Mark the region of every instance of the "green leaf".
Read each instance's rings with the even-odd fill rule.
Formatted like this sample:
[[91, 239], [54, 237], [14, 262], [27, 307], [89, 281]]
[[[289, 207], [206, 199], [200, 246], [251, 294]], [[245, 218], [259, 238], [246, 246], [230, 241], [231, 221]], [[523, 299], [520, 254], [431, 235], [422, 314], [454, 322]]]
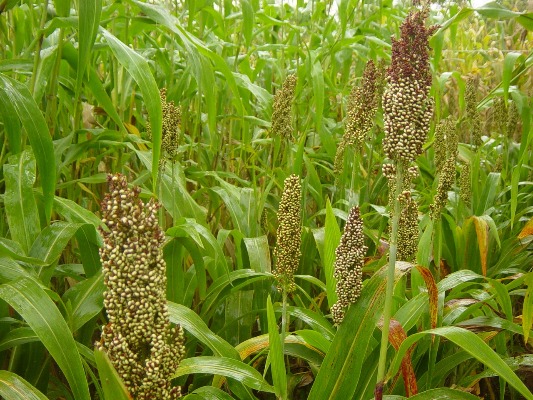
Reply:
[[100, 27], [100, 31], [105, 38], [110, 48], [119, 62], [130, 74], [139, 86], [143, 97], [143, 102], [148, 112], [152, 135], [152, 141], [153, 145], [152, 152], [152, 188], [155, 193], [158, 173], [158, 168], [161, 151], [162, 131], [162, 114], [161, 101], [157, 84], [153, 76], [147, 61], [143, 57], [126, 45], [105, 29]]
[[271, 370], [276, 396], [282, 399], [287, 399], [287, 377], [282, 346], [280, 334], [278, 330], [274, 309], [271, 300], [270, 296], [267, 297], [267, 311], [269, 340], [269, 357], [271, 365]]
[[60, 197], [55, 197], [54, 202], [54, 210], [66, 220], [73, 223], [80, 223], [91, 224], [95, 226], [93, 227], [98, 227], [103, 225], [101, 221], [94, 213], [71, 200]]
[[16, 374], [6, 370], [0, 370], [0, 394], [4, 399], [15, 400], [47, 400], [48, 398], [25, 380]]
[[105, 352], [104, 352], [95, 348], [94, 355], [98, 370], [103, 391], [105, 396], [105, 400], [131, 400], [132, 398], [129, 394], [126, 388]]
[[47, 221], [50, 221], [54, 196], [56, 180], [56, 172], [54, 152], [52, 139], [45, 120], [42, 114], [29, 91], [25, 85], [4, 75], [0, 74], [0, 89], [6, 96], [0, 96], [0, 103], [9, 102], [15, 110], [30, 141], [37, 163], [40, 175], [40, 180], [44, 198], [44, 208]]
[[35, 160], [31, 151], [24, 151], [23, 153], [9, 158], [10, 163], [3, 166], [5, 180], [6, 190], [4, 198], [4, 203], [6, 214], [11, 236], [14, 242], [19, 244], [22, 250], [26, 255], [39, 234], [40, 230], [39, 216], [36, 202], [34, 197], [32, 188], [35, 181]]
[[211, 386], [204, 386], [195, 390], [190, 394], [184, 397], [183, 400], [198, 400], [202, 399], [207, 400], [234, 400], [230, 395], [218, 388]]
[[20, 327], [22, 328], [17, 328], [10, 331], [5, 335], [2, 338], [0, 342], [0, 352], [25, 343], [29, 343], [34, 342], [39, 340], [38, 336], [34, 333], [32, 329], [28, 327]]
[[42, 231], [33, 244], [29, 252], [30, 256], [41, 260], [48, 264], [54, 263], [60, 256], [66, 246], [81, 226], [81, 224], [75, 224], [61, 221], [47, 227]]
[[91, 51], [95, 40], [99, 25], [102, 8], [102, 0], [84, 0], [79, 2], [79, 10], [78, 27], [79, 31], [78, 40], [78, 50], [79, 54], [78, 59], [77, 77], [76, 84], [76, 92], [78, 97], [91, 55]]
[[267, 235], [262, 236], [253, 238], [244, 238], [243, 240], [246, 247], [250, 263], [250, 267], [255, 271], [260, 272], [271, 272], [271, 261], [269, 245]]
[[524, 343], [527, 343], [529, 338], [529, 332], [533, 325], [533, 272], [530, 272], [526, 280], [527, 287], [526, 294], [524, 298], [523, 308], [522, 313], [522, 328], [524, 336]]
[[324, 245], [324, 270], [326, 281], [328, 304], [330, 309], [337, 300], [336, 287], [336, 280], [334, 277], [334, 272], [335, 252], [340, 242], [341, 233], [331, 206], [329, 199], [327, 199], [326, 206], [325, 232]]
[[403, 357], [410, 347], [425, 336], [432, 335], [442, 336], [455, 344], [467, 352], [474, 358], [485, 365], [496, 373], [499, 377], [503, 379], [512, 386], [528, 400], [533, 400], [533, 395], [522, 381], [500, 357], [497, 353], [492, 350], [482, 339], [475, 334], [467, 330], [456, 327], [442, 327], [414, 334], [407, 338], [402, 344], [398, 350], [388, 373], [389, 378], [393, 376], [398, 372]]
[[170, 302], [168, 302], [168, 307], [170, 322], [181, 325], [184, 329], [190, 333], [202, 343], [211, 349], [216, 356], [223, 357], [232, 358], [240, 360], [237, 350], [227, 342], [217, 335], [212, 332], [204, 321], [192, 310], [182, 305]]
[[[448, 388], [437, 388], [435, 389], [431, 389], [417, 394], [417, 395], [409, 397], [410, 400], [477, 400], [480, 398], [469, 393], [454, 389]], [[407, 398], [402, 396], [386, 395], [382, 397], [385, 400], [402, 400]]]
[[502, 85], [504, 93], [504, 100], [507, 105], [509, 89], [515, 64], [518, 59], [523, 57], [521, 53], [514, 52], [510, 52], [506, 54], [503, 65], [503, 70]]
[[199, 373], [203, 374], [218, 375], [234, 379], [253, 389], [271, 393], [275, 392], [274, 388], [266, 382], [259, 372], [250, 366], [238, 360], [232, 358], [203, 356], [199, 357], [188, 358], [182, 361], [173, 377], [175, 378], [180, 376]]
[[53, 302], [40, 286], [32, 280], [27, 278], [21, 278], [0, 286], [0, 297], [13, 307], [30, 326], [52, 356], [67, 379], [75, 399], [80, 400], [90, 400], [88, 386], [81, 360], [73, 337], [63, 317]]
[[106, 289], [102, 273], [100, 273], [77, 284], [68, 290], [63, 296], [63, 300], [65, 304], [69, 301], [71, 302], [71, 308], [70, 315], [72, 332], [75, 332], [100, 312], [103, 307], [104, 292]]
[[[348, 309], [344, 318], [317, 375], [308, 398], [310, 400], [343, 399], [350, 399], [356, 390], [367, 351], [370, 341], [376, 328], [376, 324], [382, 314], [386, 285], [386, 265], [371, 277], [363, 288], [361, 295], [357, 302]], [[407, 273], [410, 268], [398, 268], [408, 263], [397, 263], [396, 272], [396, 279]]]
[[89, 224], [83, 224], [78, 230], [76, 234], [80, 256], [82, 262], [86, 277], [89, 278], [96, 274], [102, 268], [99, 252], [99, 248], [102, 244], [102, 240], [95, 227]]

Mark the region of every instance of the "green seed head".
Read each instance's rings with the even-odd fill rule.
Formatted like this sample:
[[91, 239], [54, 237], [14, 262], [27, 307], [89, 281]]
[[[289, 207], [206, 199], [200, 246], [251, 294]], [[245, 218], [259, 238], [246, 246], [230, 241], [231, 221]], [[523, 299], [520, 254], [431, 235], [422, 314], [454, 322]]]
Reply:
[[294, 75], [288, 75], [285, 80], [281, 89], [275, 94], [273, 102], [272, 127], [271, 128], [272, 135], [279, 135], [288, 140], [292, 140], [293, 133], [292, 110], [292, 105], [294, 98], [297, 81], [297, 77]]
[[179, 389], [171, 387], [171, 378], [184, 354], [183, 333], [180, 327], [172, 328], [169, 321], [166, 299], [166, 266], [162, 256], [162, 248], [164, 235], [157, 222], [157, 211], [159, 204], [152, 200], [146, 206], [139, 198], [140, 188], [128, 188], [127, 180], [122, 174], [108, 175], [109, 191], [101, 205], [103, 221], [109, 229], [100, 231], [105, 245], [99, 250], [103, 267], [104, 279], [107, 289], [104, 295], [104, 304], [109, 321], [103, 328], [100, 341], [95, 346], [106, 352], [134, 399], [175, 399], [180, 394]]
[[367, 248], [364, 244], [363, 223], [360, 216], [359, 207], [353, 207], [350, 211], [346, 223], [345, 229], [335, 253], [336, 257], [334, 268], [334, 276], [337, 280], [336, 289], [338, 300], [331, 308], [331, 312], [334, 323], [337, 325], [343, 321], [346, 308], [357, 300], [360, 295], [362, 287], [362, 269]]
[[276, 260], [276, 267], [274, 274], [278, 283], [278, 289], [290, 292], [295, 291], [294, 279], [294, 275], [299, 265], [301, 254], [300, 245], [301, 247], [301, 185], [300, 178], [296, 175], [291, 175], [284, 181], [284, 188], [278, 211], [278, 217], [279, 225], [277, 231], [277, 241], [274, 253]]

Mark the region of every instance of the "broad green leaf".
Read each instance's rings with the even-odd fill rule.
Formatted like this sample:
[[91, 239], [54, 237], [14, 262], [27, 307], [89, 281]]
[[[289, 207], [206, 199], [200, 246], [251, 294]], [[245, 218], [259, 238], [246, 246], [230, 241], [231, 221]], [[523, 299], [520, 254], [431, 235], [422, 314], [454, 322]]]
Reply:
[[330, 309], [337, 300], [336, 287], [336, 280], [334, 277], [334, 265], [336, 256], [335, 253], [336, 249], [340, 243], [341, 233], [331, 206], [329, 199], [326, 202], [325, 238], [324, 239], [324, 270], [326, 281], [328, 304]]
[[14, 308], [28, 324], [39, 338], [64, 374], [76, 399], [83, 400], [90, 400], [88, 386], [81, 360], [72, 335], [60, 312], [50, 298], [38, 284], [29, 278], [21, 278], [0, 286], [0, 297]]
[[22, 150], [22, 143], [23, 139], [21, 125], [15, 108], [7, 96], [3, 91], [0, 91], [0, 112], [0, 118], [4, 126], [4, 131], [7, 136], [10, 153], [14, 155], [19, 154]]
[[[280, 334], [278, 330], [274, 309], [269, 295], [267, 301], [267, 311], [269, 340], [269, 357], [271, 366], [271, 370], [276, 396], [281, 399], [287, 399], [287, 377], [283, 351]], [[286, 334], [282, 332], [281, 335]]]
[[[93, 67], [90, 66], [85, 84], [90, 90], [96, 100], [98, 105], [104, 109], [107, 114], [115, 123], [119, 128], [121, 132], [125, 133], [126, 131], [123, 123], [111, 99], [105, 89]], [[77, 70], [78, 68], [78, 55], [72, 44], [66, 42], [62, 49], [62, 57], [68, 62], [72, 69]]]
[[243, 31], [243, 35], [245, 39], [247, 48], [250, 46], [253, 34], [254, 20], [254, 11], [252, 6], [249, 0], [243, 0], [241, 3], [242, 9]]
[[22, 328], [17, 328], [10, 331], [5, 335], [4, 335], [0, 341], [0, 352], [25, 343], [29, 343], [34, 342], [39, 340], [38, 336], [34, 333], [32, 329], [28, 327], [20, 327]]
[[[363, 355], [367, 353], [367, 349], [378, 321], [382, 314], [386, 285], [386, 265], [372, 276], [363, 288], [361, 295], [355, 304], [351, 305], [344, 318], [317, 375], [308, 398], [312, 400], [341, 399], [351, 398], [356, 390], [363, 365], [364, 359]], [[396, 272], [396, 280], [408, 272], [407, 263], [397, 263]]]
[[75, 332], [100, 312], [103, 307], [104, 292], [107, 288], [104, 284], [103, 275], [99, 273], [77, 284], [68, 290], [63, 296], [64, 303], [71, 302], [71, 310], [70, 314], [72, 331]]
[[76, 89], [77, 97], [78, 97], [90, 58], [91, 53], [98, 29], [102, 7], [102, 0], [84, 0], [79, 2], [78, 35], [78, 53], [79, 51], [77, 72]]
[[152, 149], [152, 187], [154, 192], [156, 192], [156, 187], [161, 150], [162, 132], [162, 116], [161, 101], [157, 84], [153, 76], [148, 63], [143, 57], [122, 42], [104, 28], [100, 27], [100, 31], [106, 40], [110, 48], [121, 65], [127, 70], [138, 85], [143, 95], [143, 102], [148, 112], [152, 135], [153, 148]]
[[126, 388], [105, 352], [104, 352], [95, 348], [94, 355], [105, 397], [103, 400], [129, 400], [133, 399]]
[[39, 216], [36, 202], [34, 197], [32, 188], [35, 181], [35, 160], [31, 151], [25, 151], [18, 155], [10, 157], [10, 164], [4, 164], [3, 168], [6, 186], [5, 190], [4, 203], [8, 223], [12, 240], [20, 245], [25, 255], [28, 253], [34, 241], [39, 234], [40, 230]]
[[91, 224], [97, 227], [102, 226], [102, 222], [94, 213], [71, 200], [65, 198], [59, 197], [55, 197], [54, 202], [54, 208], [57, 213], [63, 217], [66, 221], [74, 223], [82, 223]]
[[26, 256], [24, 251], [21, 247], [19, 243], [5, 238], [0, 238], [0, 256], [12, 258], [14, 260], [20, 261], [37, 266], [43, 266], [48, 265], [43, 261], [33, 257]]
[[253, 238], [243, 238], [247, 251], [250, 263], [250, 268], [258, 272], [271, 272], [271, 261], [269, 245], [267, 235], [262, 236]]
[[50, 221], [54, 196], [56, 180], [56, 173], [55, 160], [52, 139], [45, 120], [41, 112], [28, 89], [25, 85], [4, 75], [0, 74], [0, 91], [4, 92], [5, 96], [0, 96], [1, 103], [6, 97], [15, 110], [30, 141], [39, 171], [40, 181], [44, 197], [44, 208], [47, 221]]
[[218, 388], [211, 386], [204, 386], [195, 390], [191, 393], [183, 398], [183, 400], [201, 400], [199, 399], [208, 400], [234, 400], [230, 395]]
[[81, 224], [76, 224], [59, 221], [45, 228], [40, 234], [34, 242], [29, 252], [30, 256], [41, 260], [48, 264], [54, 263], [61, 255], [64, 249], [71, 239], [80, 228]]
[[89, 278], [96, 274], [102, 267], [99, 252], [99, 247], [103, 245], [102, 240], [95, 227], [90, 224], [83, 224], [76, 233], [76, 237], [80, 254], [80, 257], [82, 262], [86, 277]]
[[[417, 394], [417, 395], [409, 397], [410, 400], [477, 400], [480, 398], [471, 394], [456, 389], [446, 388], [437, 388], [435, 389], [431, 389]], [[383, 396], [383, 400], [402, 400], [407, 399], [407, 397], [390, 395]]]
[[522, 314], [522, 328], [524, 336], [524, 343], [528, 343], [530, 329], [533, 327], [533, 274], [531, 271], [526, 279], [527, 288], [526, 293], [524, 300]]
[[510, 52], [506, 54], [503, 65], [502, 88], [503, 86], [504, 98], [505, 104], [507, 104], [509, 89], [514, 68], [515, 63], [519, 58], [523, 57], [521, 53], [514, 52]]
[[15, 400], [47, 400], [47, 397], [21, 377], [12, 372], [5, 370], [0, 370], [0, 394], [4, 399]]
[[528, 389], [524, 383], [500, 357], [497, 353], [492, 350], [482, 339], [475, 334], [467, 330], [457, 327], [443, 327], [435, 329], [429, 330], [411, 335], [404, 341], [396, 354], [388, 373], [389, 377], [395, 376], [400, 366], [401, 360], [410, 347], [419, 340], [428, 335], [437, 335], [445, 338], [454, 343], [467, 352], [474, 358], [485, 365], [496, 373], [499, 377], [503, 379], [512, 386], [528, 400], [533, 400], [533, 393]]
[[242, 362], [232, 358], [222, 357], [214, 357], [204, 356], [202, 357], [193, 357], [182, 360], [174, 377], [179, 377], [185, 375], [201, 373], [202, 374], [218, 375], [234, 379], [253, 389], [271, 393], [275, 392], [274, 388], [266, 382], [259, 372], [250, 366]]
[[227, 357], [239, 360], [240, 358], [238, 352], [228, 343], [212, 332], [203, 320], [192, 310], [182, 305], [170, 302], [168, 303], [169, 317], [171, 322], [182, 326], [187, 331], [212, 350], [214, 354], [220, 357]]

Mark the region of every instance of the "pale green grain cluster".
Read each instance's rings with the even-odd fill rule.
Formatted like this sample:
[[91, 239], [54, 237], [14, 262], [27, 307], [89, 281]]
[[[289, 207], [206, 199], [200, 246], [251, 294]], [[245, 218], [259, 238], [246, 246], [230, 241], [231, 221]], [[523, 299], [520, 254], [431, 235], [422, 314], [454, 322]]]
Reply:
[[482, 143], [481, 135], [482, 137], [481, 120], [480, 116], [477, 110], [477, 94], [479, 83], [479, 78], [475, 76], [469, 76], [466, 82], [465, 96], [466, 110], [466, 115], [470, 131], [471, 139], [471, 143], [475, 146], [480, 146]]
[[466, 163], [461, 166], [460, 173], [460, 179], [459, 183], [460, 189], [460, 198], [465, 204], [470, 205], [471, 201], [472, 192], [471, 191], [471, 176], [470, 178], [471, 170], [470, 163]]
[[[173, 159], [177, 153], [180, 140], [181, 111], [180, 107], [175, 105], [173, 101], [167, 103], [166, 93], [166, 89], [164, 88], [160, 90], [160, 95], [162, 111], [162, 148], [166, 153], [169, 159]], [[152, 137], [151, 129], [151, 125], [148, 123], [147, 130], [148, 139]]]
[[294, 275], [299, 265], [301, 254], [300, 245], [301, 247], [301, 185], [300, 178], [296, 175], [290, 175], [284, 182], [284, 188], [278, 210], [278, 217], [277, 242], [274, 252], [276, 260], [276, 268], [274, 273], [279, 289], [291, 292], [295, 290]]
[[285, 80], [281, 89], [276, 92], [273, 102], [273, 108], [271, 132], [273, 136], [279, 135], [287, 140], [292, 140], [293, 134], [292, 105], [294, 98], [297, 81], [297, 77], [294, 75], [288, 75]]
[[343, 321], [347, 307], [359, 298], [362, 287], [362, 269], [367, 248], [364, 244], [363, 228], [363, 224], [358, 206], [351, 208], [346, 222], [345, 229], [335, 253], [336, 257], [334, 267], [334, 276], [337, 281], [336, 287], [337, 301], [331, 308], [331, 314], [334, 322], [337, 326]]
[[[455, 181], [456, 171], [455, 166], [458, 153], [458, 137], [455, 122], [449, 117], [440, 122], [436, 128], [435, 141], [435, 162], [437, 170], [438, 183], [437, 190], [433, 203], [430, 206], [430, 214], [432, 219], [437, 219], [440, 215], [446, 203], [448, 196], [448, 192], [452, 187]], [[437, 145], [437, 136], [438, 136], [439, 145]], [[437, 131], [440, 133], [437, 135]]]
[[361, 83], [354, 86], [350, 94], [348, 102], [347, 116], [345, 126], [345, 132], [337, 150], [334, 163], [335, 174], [339, 175], [342, 171], [345, 151], [347, 147], [352, 145], [359, 146], [365, 139], [373, 126], [378, 104], [377, 87], [378, 72], [374, 63], [371, 59], [366, 65]]
[[397, 244], [397, 260], [410, 262], [415, 259], [418, 248], [419, 237], [418, 220], [418, 206], [416, 202], [412, 197], [410, 191], [404, 191], [400, 196], [399, 200], [401, 207], [401, 211], [399, 221]]
[[164, 235], [157, 222], [157, 210], [160, 205], [151, 199], [145, 206], [139, 198], [140, 188], [128, 188], [127, 180], [122, 174], [108, 175], [109, 192], [101, 203], [102, 221], [109, 228], [99, 230], [105, 242], [100, 251], [105, 283], [107, 289], [104, 294], [104, 304], [109, 321], [103, 328], [100, 341], [96, 343], [96, 347], [106, 352], [134, 400], [163, 399], [177, 399], [180, 395], [180, 387], [171, 387], [171, 378], [185, 352], [182, 327], [170, 327], [166, 298], [166, 264], [162, 257], [162, 249]]

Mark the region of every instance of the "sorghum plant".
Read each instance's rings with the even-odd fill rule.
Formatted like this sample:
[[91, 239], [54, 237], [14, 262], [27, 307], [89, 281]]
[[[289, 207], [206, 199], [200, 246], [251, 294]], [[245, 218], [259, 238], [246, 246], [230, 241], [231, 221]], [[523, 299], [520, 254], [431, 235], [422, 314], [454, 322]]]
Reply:
[[342, 171], [345, 151], [348, 146], [359, 146], [364, 140], [366, 136], [373, 126], [378, 103], [378, 99], [376, 95], [378, 82], [377, 83], [378, 73], [374, 62], [371, 60], [366, 64], [361, 83], [353, 87], [349, 97], [347, 115], [345, 126], [345, 132], [337, 150], [334, 165], [335, 173], [338, 177]]
[[[436, 129], [435, 140], [435, 144], [440, 143], [435, 149], [435, 162], [438, 172], [438, 183], [437, 192], [435, 196], [433, 204], [430, 205], [431, 212], [431, 216], [434, 220], [438, 218], [446, 203], [448, 192], [452, 187], [455, 180], [456, 171], [455, 167], [458, 151], [458, 140], [456, 128], [454, 123], [449, 117], [439, 123]], [[437, 130], [439, 133], [437, 136]]]
[[276, 260], [276, 268], [274, 273], [280, 290], [290, 292], [294, 291], [295, 287], [294, 280], [294, 274], [298, 267], [301, 255], [300, 244], [301, 246], [301, 182], [298, 176], [293, 174], [284, 180], [284, 188], [278, 210], [278, 219], [279, 225], [277, 231], [277, 242], [274, 253]]
[[[429, 95], [432, 80], [429, 62], [429, 38], [437, 27], [426, 27], [425, 22], [428, 15], [427, 4], [422, 10], [410, 13], [400, 27], [401, 35], [400, 39], [392, 38], [392, 61], [387, 73], [387, 85], [383, 97], [384, 124], [385, 138], [383, 143], [386, 156], [391, 160], [392, 165], [387, 164], [385, 174], [395, 181], [393, 185], [395, 193], [391, 200], [394, 204], [392, 215], [389, 262], [385, 303], [383, 315], [383, 328], [377, 378], [376, 397], [381, 396], [385, 371], [386, 356], [388, 344], [389, 324], [391, 313], [395, 266], [397, 257], [399, 225], [403, 207], [411, 215], [404, 220], [409, 221], [413, 220], [412, 210], [417, 208], [411, 197], [409, 188], [405, 183], [411, 181], [409, 168], [411, 163], [420, 155], [429, 129], [433, 111], [433, 102]], [[414, 227], [402, 227], [409, 230]]]
[[180, 396], [180, 388], [171, 386], [171, 378], [184, 354], [183, 332], [180, 326], [174, 328], [170, 325], [166, 300], [166, 265], [162, 257], [162, 246], [164, 239], [164, 234], [158, 225], [156, 215], [159, 204], [152, 200], [145, 206], [139, 198], [140, 188], [128, 188], [126, 177], [120, 174], [108, 175], [109, 192], [101, 203], [102, 221], [109, 228], [100, 230], [105, 245], [100, 251], [105, 283], [107, 289], [104, 295], [104, 304], [109, 321], [103, 328], [100, 341], [96, 343], [96, 347], [106, 352], [131, 394], [135, 400], [162, 399], [174, 399]]
[[481, 135], [482, 135], [481, 128], [481, 119], [479, 114], [477, 110], [477, 94], [479, 83], [478, 77], [471, 76], [467, 78], [465, 93], [466, 112], [466, 116], [470, 130], [470, 136], [471, 142], [474, 146], [478, 146], [482, 144]]
[[346, 223], [344, 232], [341, 238], [340, 243], [335, 252], [336, 258], [334, 266], [334, 276], [337, 280], [336, 289], [338, 300], [331, 308], [331, 312], [334, 323], [338, 325], [343, 321], [346, 309], [349, 305], [354, 303], [360, 295], [362, 287], [362, 269], [367, 248], [364, 244], [363, 227], [363, 223], [360, 214], [359, 207], [355, 206], [350, 211]]
[[296, 85], [297, 83], [297, 77], [294, 75], [288, 75], [285, 80], [281, 89], [282, 90], [277, 91], [274, 97], [273, 104], [272, 123], [271, 132], [273, 136], [278, 135], [289, 141], [292, 140], [293, 134], [292, 107], [292, 103], [294, 99]]
[[[167, 103], [166, 93], [166, 89], [164, 88], [160, 90], [160, 95], [162, 110], [162, 147], [166, 152], [169, 159], [173, 159], [177, 152], [178, 146], [180, 138], [181, 111], [180, 107], [175, 105], [173, 101]], [[148, 122], [147, 129], [147, 134], [150, 139], [151, 137], [151, 127]]]

